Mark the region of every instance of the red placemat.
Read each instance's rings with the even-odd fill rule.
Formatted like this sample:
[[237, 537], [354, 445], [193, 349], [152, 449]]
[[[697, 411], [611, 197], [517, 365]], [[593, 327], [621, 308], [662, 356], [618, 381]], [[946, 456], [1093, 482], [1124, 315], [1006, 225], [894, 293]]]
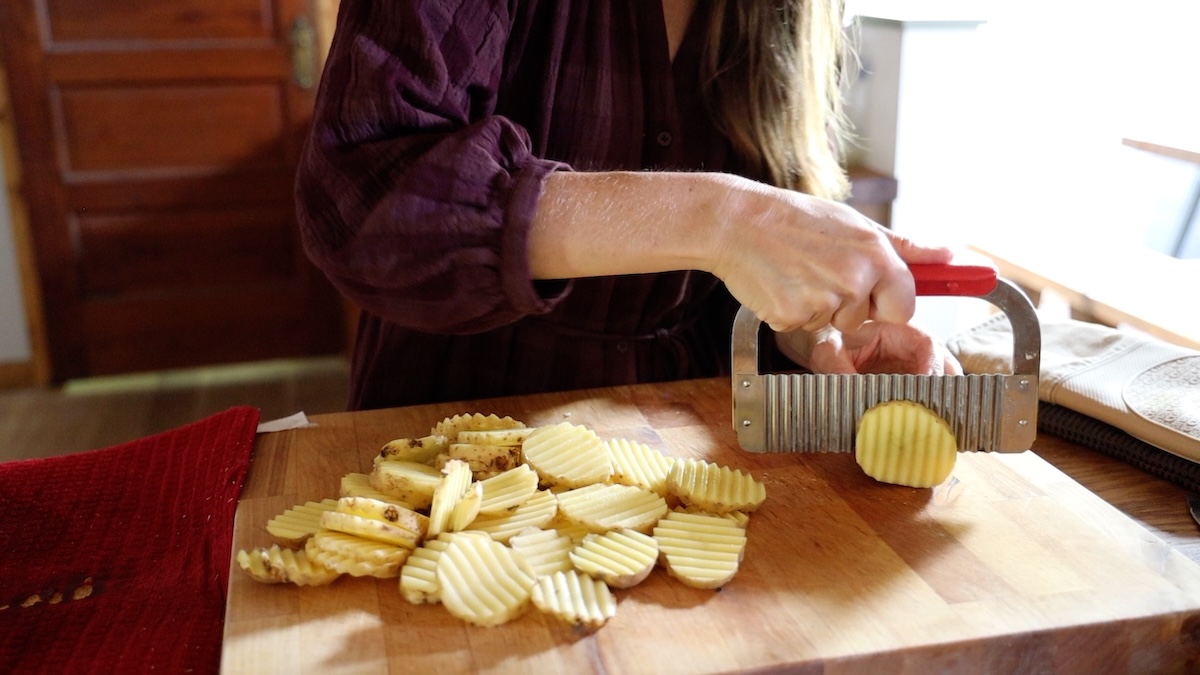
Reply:
[[0, 464], [0, 630], [0, 672], [126, 672], [209, 673], [219, 669], [234, 514], [251, 457], [259, 414], [258, 408], [237, 407], [171, 431], [105, 449], [58, 457]]

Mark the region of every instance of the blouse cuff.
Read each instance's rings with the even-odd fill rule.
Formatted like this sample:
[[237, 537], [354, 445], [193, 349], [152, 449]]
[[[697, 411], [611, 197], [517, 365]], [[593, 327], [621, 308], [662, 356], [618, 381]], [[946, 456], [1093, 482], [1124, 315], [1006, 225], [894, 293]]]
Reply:
[[528, 238], [531, 225], [547, 176], [557, 170], [570, 170], [569, 166], [559, 162], [531, 157], [526, 165], [511, 174], [512, 183], [509, 193], [509, 201], [504, 213], [505, 219], [501, 244], [501, 283], [504, 294], [514, 309], [522, 314], [543, 314], [549, 312], [570, 293], [573, 284], [571, 280], [534, 282], [529, 265]]

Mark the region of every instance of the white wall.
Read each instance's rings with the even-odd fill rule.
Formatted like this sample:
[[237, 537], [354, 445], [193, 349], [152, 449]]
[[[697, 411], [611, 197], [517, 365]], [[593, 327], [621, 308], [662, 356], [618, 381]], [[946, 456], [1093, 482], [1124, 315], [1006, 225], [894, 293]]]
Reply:
[[[1073, 263], [1070, 243], [1101, 238], [1115, 246], [1138, 246], [1166, 252], [1173, 242], [1200, 168], [1123, 146], [1121, 138], [1148, 134], [1192, 138], [1200, 148], [1200, 97], [1195, 70], [1200, 54], [1193, 32], [1200, 23], [1200, 3], [1193, 0], [1148, 0], [1136, 3], [1076, 0], [942, 3], [898, 0], [876, 4], [861, 0], [864, 14], [897, 19], [862, 22], [863, 74], [850, 99], [851, 114], [864, 137], [868, 164], [897, 176], [900, 190], [891, 216], [894, 229], [909, 236], [953, 245], [1001, 240], [1017, 246], [1062, 248], [1064, 265]], [[939, 309], [918, 313], [918, 319], [938, 335], [960, 328], [963, 322]], [[1200, 257], [1200, 236], [1196, 236], [1182, 257]]]
[[[0, 162], [0, 363], [11, 362], [21, 363], [30, 361], [32, 357], [25, 311], [23, 303], [14, 245], [6, 179], [3, 164]], [[0, 156], [3, 156], [2, 147], [0, 147]]]

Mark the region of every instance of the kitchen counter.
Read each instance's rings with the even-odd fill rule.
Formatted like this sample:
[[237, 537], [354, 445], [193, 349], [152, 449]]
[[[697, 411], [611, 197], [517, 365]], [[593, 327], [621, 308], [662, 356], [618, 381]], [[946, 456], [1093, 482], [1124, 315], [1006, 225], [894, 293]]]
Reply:
[[863, 475], [850, 454], [754, 455], [739, 449], [730, 422], [731, 399], [728, 379], [713, 379], [316, 416], [314, 427], [260, 436], [235, 523], [234, 549], [270, 545], [265, 521], [294, 504], [336, 496], [342, 474], [368, 471], [375, 453], [390, 439], [426, 435], [435, 423], [458, 412], [509, 415], [534, 427], [566, 420], [589, 427], [603, 438], [637, 439], [670, 455], [696, 457], [751, 472], [767, 486], [767, 502], [749, 518], [747, 549], [738, 574], [719, 591], [689, 588], [659, 569], [639, 586], [618, 592], [617, 616], [595, 632], [582, 632], [534, 609], [500, 628], [472, 628], [436, 605], [411, 605], [400, 596], [395, 580], [344, 578], [325, 588], [259, 585], [232, 562], [222, 672], [706, 672], [800, 670], [818, 672], [1194, 672], [1200, 662], [1200, 532], [1187, 514], [1184, 491], [1093, 452], [1050, 437], [1039, 438], [1032, 452], [1013, 454], [961, 453], [951, 479], [930, 491], [879, 484]]

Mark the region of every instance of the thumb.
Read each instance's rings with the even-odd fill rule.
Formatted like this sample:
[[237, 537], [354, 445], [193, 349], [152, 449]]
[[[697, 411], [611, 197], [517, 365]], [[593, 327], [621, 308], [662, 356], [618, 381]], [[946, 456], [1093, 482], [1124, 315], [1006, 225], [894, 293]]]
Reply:
[[940, 264], [950, 262], [954, 256], [954, 252], [951, 248], [939, 246], [929, 246], [918, 243], [906, 237], [885, 229], [885, 235], [901, 259], [908, 264]]

